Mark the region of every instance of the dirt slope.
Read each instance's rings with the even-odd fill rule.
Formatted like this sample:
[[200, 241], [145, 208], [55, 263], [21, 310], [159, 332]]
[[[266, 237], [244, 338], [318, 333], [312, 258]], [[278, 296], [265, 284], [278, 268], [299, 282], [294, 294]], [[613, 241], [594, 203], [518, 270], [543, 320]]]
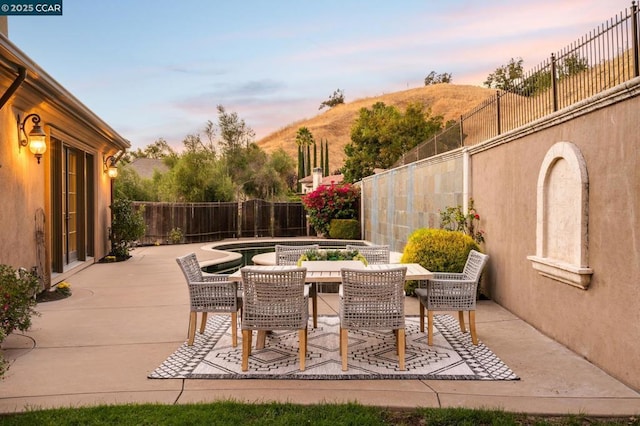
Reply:
[[344, 146], [350, 142], [350, 133], [352, 125], [361, 108], [369, 108], [377, 102], [383, 102], [387, 105], [393, 105], [404, 111], [408, 103], [415, 102], [422, 102], [426, 109], [431, 109], [432, 115], [442, 115], [445, 122], [452, 119], [459, 120], [460, 116], [468, 112], [478, 104], [494, 94], [495, 90], [474, 86], [447, 84], [437, 84], [379, 96], [361, 99], [339, 105], [312, 118], [295, 122], [259, 140], [257, 144], [267, 152], [271, 152], [281, 146], [297, 161], [297, 147], [295, 143], [295, 137], [297, 130], [301, 127], [307, 127], [311, 132], [318, 143], [322, 139], [329, 140], [329, 153], [330, 169], [332, 173], [343, 165], [344, 157]]

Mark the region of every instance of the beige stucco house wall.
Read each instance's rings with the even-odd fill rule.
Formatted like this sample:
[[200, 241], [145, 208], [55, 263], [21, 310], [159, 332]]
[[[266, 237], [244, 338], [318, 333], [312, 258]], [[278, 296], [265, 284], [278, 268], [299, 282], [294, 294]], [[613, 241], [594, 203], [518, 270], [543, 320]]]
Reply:
[[[109, 251], [108, 230], [110, 223], [111, 181], [103, 171], [103, 158], [123, 152], [131, 145], [37, 65], [4, 35], [0, 33], [0, 96], [2, 101], [0, 115], [0, 263], [30, 269], [37, 266], [45, 285], [51, 285], [61, 281], [78, 270], [100, 259]], [[19, 146], [18, 116], [22, 121], [28, 114], [38, 114], [46, 137], [47, 149], [39, 164], [29, 148]], [[27, 134], [33, 125], [30, 118], [25, 125]]]
[[[477, 207], [485, 219], [482, 224], [487, 234], [486, 250], [491, 255], [487, 281], [492, 298], [544, 333], [565, 345], [636, 389], [640, 389], [640, 251], [640, 123], [637, 118], [640, 104], [640, 79], [636, 79], [545, 122], [536, 133], [519, 135], [512, 140], [490, 147], [479, 146], [472, 150], [471, 183]], [[540, 169], [548, 152], [559, 143], [567, 143], [577, 147], [583, 158], [588, 176], [587, 229], [586, 241], [588, 249], [586, 265], [593, 273], [586, 290], [540, 274], [529, 258], [536, 255], [538, 208], [537, 186]], [[561, 227], [551, 238], [571, 239]], [[574, 225], [581, 219], [572, 214], [573, 223], [566, 224], [563, 229]], [[564, 199], [576, 197], [578, 190], [564, 195]]]
[[[492, 140], [363, 179], [363, 234], [366, 239], [378, 244], [391, 244], [394, 250], [403, 251], [407, 234], [417, 227], [439, 227], [438, 210], [473, 197], [486, 238], [483, 249], [490, 257], [483, 283], [491, 298], [532, 325], [635, 389], [640, 389], [640, 200], [640, 77], [578, 104]], [[491, 333], [491, 328], [483, 328], [479, 334]]]

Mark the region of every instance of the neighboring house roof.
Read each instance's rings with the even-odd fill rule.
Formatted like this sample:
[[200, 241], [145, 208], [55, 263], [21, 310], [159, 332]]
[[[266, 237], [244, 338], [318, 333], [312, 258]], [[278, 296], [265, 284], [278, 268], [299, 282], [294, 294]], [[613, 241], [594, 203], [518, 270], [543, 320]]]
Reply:
[[[332, 183], [336, 184], [340, 184], [343, 182], [344, 178], [342, 174], [336, 174], [338, 175], [333, 175], [327, 176], [322, 178], [321, 185], [331, 185]], [[312, 184], [313, 182], [313, 177], [314, 176], [310, 175], [303, 178], [298, 181], [299, 182], [303, 184]]]
[[342, 174], [339, 174], [335, 175], [330, 175], [322, 178], [321, 185], [327, 185], [336, 184], [340, 184], [343, 182], [344, 178]]
[[139, 176], [145, 179], [152, 179], [155, 171], [157, 170], [160, 173], [164, 173], [168, 171], [169, 167], [164, 163], [162, 159], [142, 158], [135, 158], [128, 166], [135, 170]]

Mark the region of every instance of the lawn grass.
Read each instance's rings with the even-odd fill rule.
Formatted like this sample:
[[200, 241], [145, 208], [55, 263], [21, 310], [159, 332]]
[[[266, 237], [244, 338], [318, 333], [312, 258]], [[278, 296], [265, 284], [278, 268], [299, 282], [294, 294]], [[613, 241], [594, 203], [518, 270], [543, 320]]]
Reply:
[[553, 417], [532, 416], [524, 414], [516, 414], [493, 410], [449, 409], [437, 409], [391, 410], [354, 404], [330, 404], [304, 405], [273, 403], [257, 404], [246, 404], [234, 402], [211, 403], [178, 405], [141, 404], [119, 405], [41, 410], [32, 410], [22, 413], [0, 415], [0, 425], [7, 425], [162, 425], [332, 425], [517, 425], [640, 425], [639, 418], [599, 418], [579, 416]]

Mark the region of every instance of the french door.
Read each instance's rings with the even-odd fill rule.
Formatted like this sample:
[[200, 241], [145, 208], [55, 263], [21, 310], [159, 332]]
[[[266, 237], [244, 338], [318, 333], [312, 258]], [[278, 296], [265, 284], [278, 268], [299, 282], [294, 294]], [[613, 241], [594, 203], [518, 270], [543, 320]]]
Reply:
[[52, 151], [52, 272], [64, 272], [65, 268], [77, 261], [82, 261], [93, 254], [93, 231], [94, 227], [93, 218], [93, 156], [83, 151], [68, 145], [59, 140], [53, 139]]

